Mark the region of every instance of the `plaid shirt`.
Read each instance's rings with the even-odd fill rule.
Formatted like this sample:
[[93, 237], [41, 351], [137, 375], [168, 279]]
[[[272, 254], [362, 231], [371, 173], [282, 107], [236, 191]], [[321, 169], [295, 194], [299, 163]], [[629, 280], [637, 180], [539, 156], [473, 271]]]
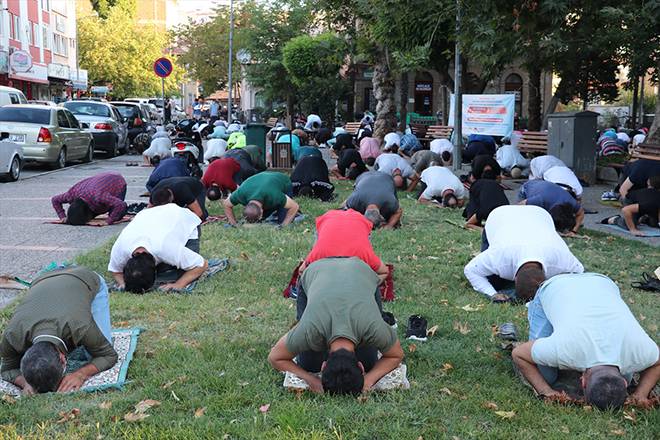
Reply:
[[51, 200], [53, 207], [61, 220], [66, 217], [62, 204], [66, 203], [71, 204], [75, 199], [79, 198], [86, 202], [90, 209], [98, 215], [109, 212], [108, 224], [111, 224], [121, 219], [126, 211], [127, 206], [124, 200], [126, 189], [126, 182], [120, 174], [109, 172], [97, 175], [83, 180], [77, 183], [65, 193], [54, 196]]

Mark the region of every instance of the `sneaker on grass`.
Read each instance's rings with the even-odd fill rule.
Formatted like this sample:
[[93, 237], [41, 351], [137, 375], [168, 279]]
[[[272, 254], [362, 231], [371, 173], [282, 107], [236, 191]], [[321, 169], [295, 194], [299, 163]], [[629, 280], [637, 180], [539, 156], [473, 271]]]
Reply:
[[427, 341], [427, 320], [419, 315], [411, 315], [408, 320], [408, 327], [406, 333], [406, 338], [409, 339], [423, 342]]

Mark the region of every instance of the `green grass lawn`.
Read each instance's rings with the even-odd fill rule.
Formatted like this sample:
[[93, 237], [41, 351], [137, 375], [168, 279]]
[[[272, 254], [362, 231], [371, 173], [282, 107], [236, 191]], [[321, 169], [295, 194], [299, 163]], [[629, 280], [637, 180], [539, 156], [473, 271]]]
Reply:
[[[499, 350], [491, 331], [496, 324], [512, 320], [526, 333], [526, 309], [522, 306], [492, 304], [471, 289], [463, 275], [463, 266], [479, 249], [480, 235], [451, 225], [445, 219], [461, 222], [460, 212], [420, 206], [402, 193], [403, 229], [374, 232], [372, 239], [376, 252], [395, 266], [396, 301], [384, 305], [397, 317], [401, 339], [408, 315], [420, 313], [440, 329], [427, 343], [403, 343], [412, 389], [371, 395], [362, 400], [305, 394], [298, 396], [281, 388], [283, 376], [266, 363], [270, 347], [294, 322], [295, 302], [280, 296], [296, 263], [308, 252], [314, 238], [314, 218], [341, 203], [300, 202], [307, 217], [302, 223], [281, 230], [265, 226], [231, 229], [217, 223], [204, 227], [201, 252], [208, 257], [230, 257], [231, 269], [200, 285], [194, 295], [114, 293], [111, 297], [112, 323], [118, 327], [139, 326], [144, 327], [124, 390], [92, 394], [46, 395], [10, 402], [0, 401], [0, 438], [107, 438], [156, 439], [168, 438], [301, 439], [576, 438], [595, 439], [617, 437], [636, 439], [660, 439], [660, 411], [597, 412], [586, 408], [544, 404], [513, 377], [509, 357]], [[648, 333], [658, 340], [659, 296], [630, 288], [642, 271], [652, 271], [660, 261], [658, 250], [639, 243], [588, 231], [591, 240], [572, 239], [568, 244], [589, 271], [602, 272], [617, 281], [625, 299]], [[79, 258], [79, 262], [105, 274], [111, 243]], [[143, 399], [156, 399], [162, 404], [148, 410], [149, 417], [139, 422], [125, 422], [124, 415]], [[81, 411], [75, 419], [59, 424], [60, 414], [77, 408]], [[0, 328], [5, 326], [12, 308], [0, 314]], [[348, 183], [338, 184], [341, 199], [349, 193]], [[515, 415], [509, 419], [498, 416], [494, 411], [513, 411]], [[479, 310], [470, 312], [461, 309], [468, 304]], [[212, 204], [212, 213], [221, 212], [217, 204]], [[271, 404], [267, 412], [259, 411], [264, 404]]]

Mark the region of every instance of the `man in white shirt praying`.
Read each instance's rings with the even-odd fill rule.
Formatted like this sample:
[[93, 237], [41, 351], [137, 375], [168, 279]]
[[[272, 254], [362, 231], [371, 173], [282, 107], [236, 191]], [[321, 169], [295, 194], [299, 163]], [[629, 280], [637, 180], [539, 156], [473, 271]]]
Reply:
[[[423, 171], [419, 179], [422, 183], [423, 187], [417, 200], [423, 204], [454, 208], [462, 207], [467, 197], [467, 192], [463, 184], [457, 176], [448, 168], [439, 166], [431, 166]], [[412, 187], [416, 182], [414, 180]]]
[[529, 341], [516, 347], [512, 352], [513, 361], [525, 378], [541, 397], [551, 397], [561, 394], [552, 387], [557, 380], [558, 370], [569, 370], [583, 372], [581, 382], [586, 403], [604, 410], [621, 408], [628, 397], [627, 388], [634, 372], [642, 372], [636, 389], [629, 397], [629, 403], [644, 406], [649, 406], [649, 394], [660, 378], [660, 363], [658, 346], [641, 327], [621, 297], [619, 289], [612, 280], [603, 275], [592, 273], [558, 275], [543, 283], [528, 307]]
[[123, 229], [112, 248], [108, 268], [119, 287], [135, 293], [144, 293], [153, 287], [157, 273], [157, 267], [160, 263], [177, 268], [182, 272], [176, 282], [161, 285], [160, 290], [182, 289], [202, 275], [208, 266], [207, 262], [199, 253], [199, 233], [198, 228], [202, 220], [189, 209], [180, 207], [172, 203], [143, 210]]
[[561, 273], [582, 273], [585, 269], [578, 259], [572, 254], [564, 241], [555, 230], [553, 219], [548, 212], [537, 206], [510, 205], [498, 207], [489, 214], [484, 230], [482, 252], [471, 260], [464, 268], [464, 274], [475, 290], [487, 296], [495, 302], [506, 302], [513, 298], [504, 291], [515, 285], [515, 298], [525, 301], [531, 299], [539, 285], [547, 279]]
[[374, 169], [392, 176], [397, 188], [404, 188], [406, 185], [406, 179], [415, 179], [417, 174], [410, 164], [402, 157], [397, 154], [398, 148], [395, 144], [394, 146], [385, 149], [384, 152], [377, 157], [374, 164]]

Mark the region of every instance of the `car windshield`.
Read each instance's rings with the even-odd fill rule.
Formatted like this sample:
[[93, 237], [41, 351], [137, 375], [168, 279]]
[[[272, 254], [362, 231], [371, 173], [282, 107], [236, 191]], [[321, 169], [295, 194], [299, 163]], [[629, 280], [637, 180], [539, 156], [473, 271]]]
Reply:
[[154, 104], [156, 107], [161, 108], [163, 107], [163, 100], [161, 99], [150, 99], [149, 102], [150, 104]]
[[49, 125], [51, 118], [51, 110], [47, 109], [26, 108], [16, 107], [0, 107], [0, 121], [11, 122], [16, 122], [31, 123], [45, 125]]
[[135, 116], [136, 114], [136, 108], [133, 106], [115, 104], [116, 107], [122, 116], [122, 117], [127, 118], [131, 118]]
[[77, 115], [92, 116], [107, 117], [111, 117], [110, 109], [106, 106], [101, 104], [97, 104], [90, 102], [68, 102], [64, 104], [65, 109], [66, 108], [74, 114]]

